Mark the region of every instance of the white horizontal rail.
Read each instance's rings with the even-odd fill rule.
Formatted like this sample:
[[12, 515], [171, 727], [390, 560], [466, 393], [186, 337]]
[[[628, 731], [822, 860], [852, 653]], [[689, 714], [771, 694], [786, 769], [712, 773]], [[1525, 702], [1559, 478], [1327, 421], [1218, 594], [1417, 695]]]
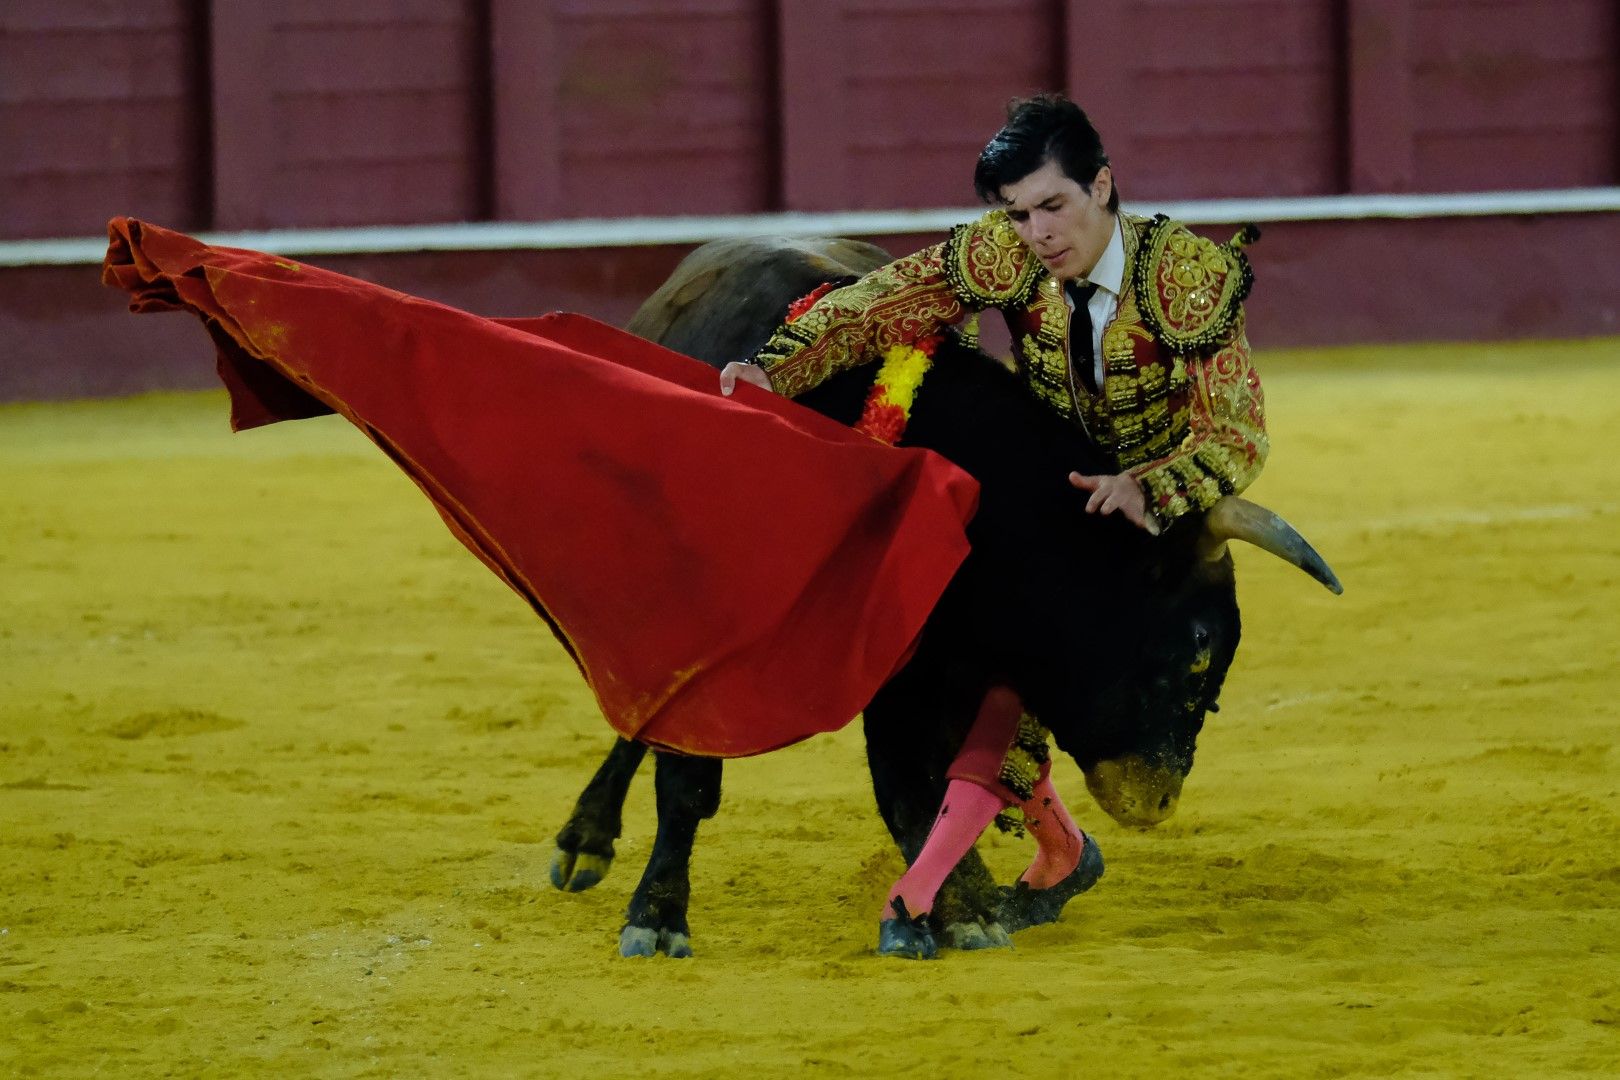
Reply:
[[[719, 239], [767, 235], [810, 236], [860, 236], [938, 233], [980, 214], [983, 208], [945, 208], [927, 210], [588, 219], [522, 223], [469, 223], [198, 234], [207, 243], [301, 256], [473, 250], [550, 250], [693, 244]], [[1620, 187], [1445, 194], [1361, 195], [1130, 203], [1127, 208], [1143, 214], [1163, 213], [1180, 221], [1206, 225], [1276, 222], [1620, 212]], [[103, 259], [107, 241], [92, 237], [0, 242], [0, 267], [96, 264]]]

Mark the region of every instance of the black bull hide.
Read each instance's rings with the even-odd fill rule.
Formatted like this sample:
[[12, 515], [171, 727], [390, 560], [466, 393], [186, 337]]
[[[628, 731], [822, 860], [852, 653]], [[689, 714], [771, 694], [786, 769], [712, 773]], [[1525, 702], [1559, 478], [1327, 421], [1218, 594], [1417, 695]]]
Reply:
[[[1009, 685], [1081, 767], [1098, 805], [1122, 823], [1150, 825], [1172, 814], [1206, 714], [1213, 709], [1241, 635], [1232, 563], [1223, 540], [1194, 518], [1153, 538], [1117, 517], [1089, 516], [1067, 473], [1114, 471], [1080, 433], [1029, 397], [1013, 375], [979, 352], [947, 338], [917, 398], [903, 444], [933, 448], [980, 480], [982, 504], [969, 529], [972, 552], [932, 613], [915, 656], [879, 693], [865, 713], [869, 760], [880, 811], [907, 859], [915, 858], [944, 790], [944, 772], [988, 688]], [[718, 367], [751, 354], [779, 322], [788, 303], [823, 282], [866, 272], [889, 259], [881, 249], [855, 242], [749, 239], [710, 244], [693, 253], [633, 317], [629, 330]], [[686, 866], [697, 823], [718, 805], [720, 764], [660, 754], [658, 775], [659, 835], [646, 873], [631, 905], [620, 948], [629, 954], [687, 951]], [[573, 891], [595, 884], [610, 862], [625, 790], [642, 750], [621, 743], [592, 781], [559, 837], [553, 882]], [[969, 856], [934, 911], [948, 939], [958, 944], [995, 943], [993, 884], [976, 858]], [[875, 370], [869, 366], [834, 377], [799, 401], [847, 424], [857, 418]], [[1288, 538], [1269, 546], [1336, 589], [1332, 574], [1303, 540], [1281, 525]]]

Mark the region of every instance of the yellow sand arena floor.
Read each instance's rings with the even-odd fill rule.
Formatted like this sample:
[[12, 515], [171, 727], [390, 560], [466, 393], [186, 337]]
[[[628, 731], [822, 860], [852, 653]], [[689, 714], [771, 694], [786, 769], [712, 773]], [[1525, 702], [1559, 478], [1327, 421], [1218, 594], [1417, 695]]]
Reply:
[[[1057, 778], [1108, 854], [1109, 875], [1056, 925], [1020, 934], [1016, 949], [913, 964], [874, 957], [875, 912], [899, 865], [872, 806], [857, 728], [729, 769], [722, 815], [703, 829], [694, 875], [694, 961], [618, 959], [620, 914], [651, 842], [650, 775], [637, 781], [615, 872], [593, 893], [563, 896], [546, 883], [552, 837], [609, 738], [576, 674], [539, 622], [451, 538], [417, 490], [352, 429], [325, 419], [231, 437], [219, 393], [0, 410], [0, 1075], [557, 1076], [1553, 1076], [1620, 1071], [1620, 752], [1614, 748], [1620, 663], [1620, 340], [1594, 343], [1263, 355], [1276, 451], [1255, 495], [1307, 532], [1347, 582], [1339, 600], [1267, 556], [1238, 552], [1246, 640], [1174, 821], [1148, 834], [1114, 827], [1089, 803], [1071, 764]], [[1024, 841], [985, 840], [991, 863], [1009, 880], [1030, 855]]]

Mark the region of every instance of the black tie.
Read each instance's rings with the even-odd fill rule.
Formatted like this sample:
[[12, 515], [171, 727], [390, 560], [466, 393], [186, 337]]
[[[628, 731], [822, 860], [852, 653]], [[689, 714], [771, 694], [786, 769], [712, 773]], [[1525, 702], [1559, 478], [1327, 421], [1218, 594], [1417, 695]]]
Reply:
[[1093, 325], [1089, 309], [1089, 301], [1097, 289], [1097, 283], [1070, 281], [1065, 287], [1075, 308], [1071, 319], [1070, 348], [1070, 361], [1086, 388], [1094, 394], [1098, 391], [1094, 371], [1096, 358], [1093, 346]]

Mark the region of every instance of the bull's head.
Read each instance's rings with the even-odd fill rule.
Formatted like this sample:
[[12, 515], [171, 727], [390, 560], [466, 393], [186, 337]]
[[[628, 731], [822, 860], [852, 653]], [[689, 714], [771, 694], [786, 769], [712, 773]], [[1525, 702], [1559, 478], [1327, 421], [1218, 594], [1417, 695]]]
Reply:
[[1124, 614], [1119, 630], [1133, 651], [1086, 694], [1094, 713], [1080, 731], [1054, 724], [1058, 745], [1076, 759], [1099, 806], [1123, 825], [1152, 826], [1174, 814], [1184, 780], [1192, 767], [1197, 738], [1208, 712], [1217, 710], [1217, 699], [1238, 644], [1240, 627], [1229, 541], [1244, 539], [1304, 570], [1336, 594], [1343, 592], [1337, 577], [1308, 542], [1279, 516], [1241, 498], [1225, 498], [1206, 515], [1202, 529], [1173, 530], [1153, 545], [1161, 548], [1144, 572], [1155, 579], [1140, 610]]

